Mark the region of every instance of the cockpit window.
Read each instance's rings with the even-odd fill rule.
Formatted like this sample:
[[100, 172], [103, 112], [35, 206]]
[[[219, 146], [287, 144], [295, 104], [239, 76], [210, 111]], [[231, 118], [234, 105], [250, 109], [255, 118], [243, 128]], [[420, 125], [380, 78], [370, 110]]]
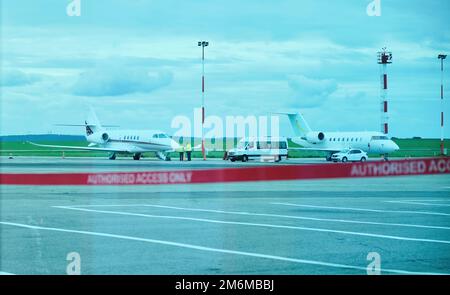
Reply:
[[151, 137], [154, 138], [169, 138], [169, 137], [168, 135], [163, 133], [158, 133], [160, 134], [155, 134]]
[[371, 140], [388, 140], [388, 137], [386, 136], [372, 136]]

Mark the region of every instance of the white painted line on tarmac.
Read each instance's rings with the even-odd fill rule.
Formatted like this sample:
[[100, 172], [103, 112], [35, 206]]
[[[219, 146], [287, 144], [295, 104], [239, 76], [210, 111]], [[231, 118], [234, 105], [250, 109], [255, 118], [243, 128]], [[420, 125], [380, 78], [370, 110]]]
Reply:
[[389, 203], [402, 204], [415, 205], [432, 206], [450, 207], [450, 204], [432, 203], [417, 202], [407, 201], [385, 201], [383, 202]]
[[179, 210], [186, 211], [202, 212], [224, 214], [236, 215], [253, 216], [270, 217], [292, 219], [315, 221], [328, 222], [333, 222], [355, 224], [362, 224], [373, 225], [407, 227], [417, 228], [434, 229], [450, 230], [450, 227], [443, 226], [425, 225], [412, 224], [390, 223], [363, 221], [340, 219], [317, 218], [313, 217], [309, 217], [294, 215], [286, 215], [263, 213], [258, 213], [235, 211], [227, 211], [210, 209], [190, 208], [171, 206], [160, 205], [144, 204], [127, 204], [123, 205], [117, 204], [111, 204], [107, 205], [88, 205], [66, 206], [61, 206], [69, 208], [94, 207], [150, 207]]
[[409, 214], [432, 215], [446, 216], [450, 216], [450, 214], [438, 212], [420, 211], [410, 211], [392, 210], [370, 209], [362, 208], [340, 207], [329, 206], [309, 205], [302, 204], [284, 203], [274, 202], [270, 204], [289, 206], [298, 207], [312, 208], [327, 209], [339, 210], [352, 211], [374, 212], [381, 213], [386, 213]]
[[61, 206], [53, 206], [56, 208], [80, 211], [99, 213], [111, 214], [152, 218], [159, 218], [177, 220], [184, 220], [202, 222], [221, 224], [236, 225], [250, 226], [272, 228], [288, 229], [309, 231], [318, 232], [323, 232], [339, 234], [361, 236], [376, 238], [399, 240], [405, 241], [424, 242], [433, 243], [450, 244], [450, 241], [446, 240], [441, 240], [417, 238], [399, 236], [375, 234], [362, 232], [356, 232], [339, 230], [335, 230], [323, 228], [318, 228], [294, 226], [259, 223], [239, 222], [210, 219], [186, 217], [161, 215], [154, 215], [137, 213], [117, 211], [100, 210]]
[[450, 202], [450, 199], [436, 199], [430, 200], [424, 199], [420, 200], [414, 199], [416, 200], [408, 200], [400, 199], [402, 200], [395, 199], [393, 200], [387, 200], [390, 201], [394, 201], [411, 202]]
[[15, 274], [7, 272], [0, 271], [0, 275], [15, 275]]
[[[365, 273], [368, 269], [365, 267], [342, 264], [311, 260], [302, 259], [271, 255], [252, 252], [239, 251], [226, 249], [208, 247], [204, 246], [182, 243], [170, 241], [144, 238], [139, 237], [97, 232], [59, 228], [37, 226], [24, 224], [0, 221], [0, 224], [24, 228], [60, 232], [81, 234], [85, 235], [96, 236], [119, 239], [143, 242], [147, 243], [164, 245], [201, 251], [212, 252], [259, 258], [303, 264], [349, 269], [360, 270]], [[410, 274], [435, 275], [450, 275], [444, 273], [420, 272], [392, 269], [382, 269], [381, 271], [385, 273]]]

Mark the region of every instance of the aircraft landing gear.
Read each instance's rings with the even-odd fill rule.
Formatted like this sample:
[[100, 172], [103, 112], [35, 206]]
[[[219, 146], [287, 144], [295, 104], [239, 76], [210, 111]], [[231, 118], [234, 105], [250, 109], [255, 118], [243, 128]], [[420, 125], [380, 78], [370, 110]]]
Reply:
[[169, 155], [170, 154], [165, 154], [161, 152], [156, 152], [157, 159], [158, 157], [161, 160], [167, 161], [171, 161], [171, 159]]
[[135, 153], [133, 156], [133, 160], [140, 160], [141, 156], [141, 153]]
[[385, 161], [389, 161], [388, 156], [388, 154], [383, 154], [383, 160]]
[[326, 161], [331, 161], [332, 159], [331, 158], [332, 154], [328, 154], [326, 157]]
[[112, 153], [109, 157], [110, 160], [115, 160], [116, 158], [116, 153]]

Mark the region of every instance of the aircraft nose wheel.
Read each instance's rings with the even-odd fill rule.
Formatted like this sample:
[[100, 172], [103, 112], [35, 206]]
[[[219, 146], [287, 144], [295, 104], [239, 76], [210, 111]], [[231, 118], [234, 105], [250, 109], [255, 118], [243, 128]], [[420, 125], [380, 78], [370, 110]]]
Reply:
[[115, 160], [116, 158], [116, 154], [114, 153], [112, 153], [109, 157], [110, 160]]

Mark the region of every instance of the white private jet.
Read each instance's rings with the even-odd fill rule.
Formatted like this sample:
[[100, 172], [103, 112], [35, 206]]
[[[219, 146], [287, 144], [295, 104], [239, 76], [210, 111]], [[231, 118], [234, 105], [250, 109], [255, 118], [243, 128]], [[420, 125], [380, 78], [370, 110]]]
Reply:
[[107, 130], [101, 125], [94, 111], [91, 108], [90, 117], [85, 121], [85, 125], [66, 125], [69, 126], [85, 126], [86, 132], [86, 140], [91, 143], [87, 147], [77, 146], [70, 146], [48, 145], [34, 143], [30, 142], [31, 144], [42, 147], [59, 148], [71, 150], [90, 151], [102, 151], [111, 153], [108, 159], [115, 160], [117, 154], [132, 154], [134, 160], [139, 160], [143, 152], [155, 152], [157, 157], [162, 160], [170, 160], [168, 153], [174, 151], [181, 146], [165, 133], [157, 130]]
[[300, 113], [282, 113], [288, 116], [291, 125], [295, 135], [292, 139], [293, 142], [303, 147], [301, 148], [288, 148], [291, 149], [318, 151], [322, 151], [327, 152], [326, 160], [331, 162], [331, 157], [333, 154], [350, 148], [355, 149], [359, 149], [370, 154], [378, 154], [383, 155], [385, 160], [387, 160], [387, 155], [392, 152], [399, 150], [399, 146], [385, 134], [381, 132], [373, 132], [369, 131], [357, 132], [330, 132], [312, 131], [307, 122]]

